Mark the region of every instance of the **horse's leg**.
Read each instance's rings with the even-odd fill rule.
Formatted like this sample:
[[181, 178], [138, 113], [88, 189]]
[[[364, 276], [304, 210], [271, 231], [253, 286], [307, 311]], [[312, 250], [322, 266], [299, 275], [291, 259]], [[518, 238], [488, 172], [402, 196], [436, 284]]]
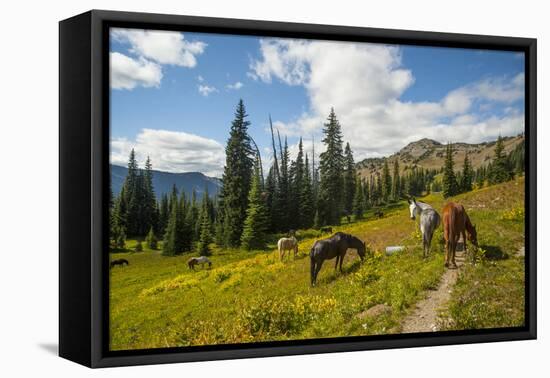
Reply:
[[450, 240], [446, 240], [445, 247], [445, 267], [449, 268], [449, 264], [450, 248]]
[[468, 253], [467, 252], [467, 245], [466, 232], [464, 229], [461, 233], [463, 241], [463, 247], [464, 257], [466, 257]]
[[424, 258], [427, 258], [429, 255], [429, 230], [426, 230], [426, 231], [423, 237], [424, 251]]
[[342, 271], [342, 266], [345, 255], [345, 251], [344, 253], [341, 257], [340, 255], [339, 269], [341, 273]]
[[316, 261], [315, 271], [314, 280], [315, 285], [316, 283], [317, 277], [320, 270], [324, 261], [325, 260], [321, 260], [317, 262]]
[[431, 254], [431, 243], [433, 239], [434, 231], [435, 230], [431, 230], [430, 234], [429, 232], [428, 241], [428, 254]]
[[456, 250], [458, 242], [458, 235], [455, 240], [453, 240], [451, 247], [451, 253], [450, 264], [451, 268], [455, 269], [457, 268], [455, 258], [456, 254]]
[[335, 271], [337, 270], [340, 257], [341, 256], [337, 255], [335, 261], [335, 265], [334, 269]]
[[315, 282], [315, 260], [312, 258], [310, 258], [310, 276], [311, 286], [314, 286]]

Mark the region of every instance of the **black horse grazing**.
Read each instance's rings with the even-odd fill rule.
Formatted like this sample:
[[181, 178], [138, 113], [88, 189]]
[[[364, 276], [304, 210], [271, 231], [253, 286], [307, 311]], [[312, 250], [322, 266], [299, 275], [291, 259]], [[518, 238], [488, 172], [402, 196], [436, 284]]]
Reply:
[[110, 266], [110, 268], [112, 268], [117, 265], [120, 265], [122, 267], [125, 265], [123, 264], [129, 265], [129, 264], [128, 260], [124, 259], [119, 259], [111, 261]]
[[349, 248], [356, 249], [362, 261], [364, 259], [366, 251], [365, 243], [353, 235], [338, 232], [330, 238], [316, 241], [313, 246], [310, 253], [311, 275], [311, 285], [315, 287], [317, 276], [324, 261], [335, 258], [336, 257], [335, 269], [339, 268], [342, 272], [342, 265], [345, 254]]

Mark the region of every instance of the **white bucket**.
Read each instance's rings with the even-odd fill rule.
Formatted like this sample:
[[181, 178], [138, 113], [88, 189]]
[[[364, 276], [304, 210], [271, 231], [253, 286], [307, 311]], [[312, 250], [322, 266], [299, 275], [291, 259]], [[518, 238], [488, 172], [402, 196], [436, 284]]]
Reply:
[[403, 251], [406, 248], [403, 246], [389, 246], [387, 247], [386, 248], [386, 254], [389, 255], [393, 254], [394, 253]]

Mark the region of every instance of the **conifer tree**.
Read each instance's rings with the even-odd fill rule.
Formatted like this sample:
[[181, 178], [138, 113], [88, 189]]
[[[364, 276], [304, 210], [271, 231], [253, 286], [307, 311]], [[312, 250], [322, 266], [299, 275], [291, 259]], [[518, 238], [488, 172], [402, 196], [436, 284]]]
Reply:
[[318, 207], [320, 220], [321, 225], [332, 224], [339, 224], [343, 201], [342, 191], [344, 163], [342, 134], [340, 125], [333, 108], [331, 110], [323, 129], [324, 136], [323, 141], [327, 149], [320, 156], [320, 175]]
[[367, 210], [372, 206], [371, 203], [371, 194], [370, 189], [371, 189], [369, 181], [367, 177], [363, 183], [363, 197], [364, 199], [363, 210]]
[[355, 192], [354, 196], [353, 205], [353, 214], [355, 215], [355, 219], [358, 220], [363, 218], [365, 200], [364, 199], [364, 191], [362, 183], [360, 179], [357, 179], [356, 182]]
[[277, 230], [282, 231], [287, 231], [291, 228], [290, 224], [291, 222], [290, 205], [291, 200], [290, 189], [289, 155], [287, 139], [285, 138], [284, 150], [279, 137], [280, 159], [280, 177], [278, 186], [276, 203], [278, 210], [278, 220], [279, 222]]
[[322, 220], [321, 222], [319, 212], [318, 210], [319, 206], [317, 206], [317, 208], [315, 212], [313, 226], [314, 229], [319, 229], [323, 226], [322, 224]]
[[148, 234], [146, 238], [146, 244], [149, 249], [156, 250], [158, 246], [156, 235], [155, 235], [153, 227], [151, 227]]
[[259, 163], [256, 163], [255, 171], [248, 199], [248, 208], [246, 211], [246, 218], [244, 224], [244, 228], [241, 239], [241, 244], [243, 248], [247, 250], [258, 249], [264, 249], [266, 245], [266, 241], [268, 226], [268, 221], [265, 203], [262, 193], [261, 182], [259, 170]]
[[212, 242], [212, 231], [211, 218], [209, 212], [209, 198], [207, 188], [203, 196], [199, 220], [200, 218], [200, 231], [199, 240], [197, 244], [197, 249], [198, 253], [202, 256], [209, 256], [211, 253], [210, 245]]
[[398, 160], [399, 159], [395, 158], [393, 168], [393, 175], [392, 182], [391, 197], [392, 201], [398, 201], [401, 197], [401, 186], [399, 172], [399, 165]]
[[143, 176], [143, 186], [144, 184], [143, 193], [143, 203], [142, 205], [144, 209], [142, 218], [143, 226], [141, 227], [144, 232], [146, 232], [152, 227], [157, 230], [158, 226], [158, 219], [156, 199], [153, 182], [153, 177], [152, 164], [151, 160], [148, 155], [145, 164], [145, 170]]
[[460, 184], [461, 182], [461, 191], [463, 192], [467, 192], [472, 190], [473, 188], [473, 172], [471, 164], [468, 157], [468, 153], [465, 154]]
[[224, 245], [234, 247], [239, 246], [243, 230], [244, 222], [248, 205], [248, 195], [250, 191], [253, 162], [253, 152], [248, 134], [248, 129], [250, 122], [246, 119], [247, 115], [243, 101], [241, 99], [237, 106], [234, 119], [231, 126], [230, 135], [226, 148], [226, 162], [222, 178], [223, 186], [222, 188], [223, 208]]
[[456, 177], [454, 170], [454, 164], [453, 155], [454, 151], [451, 143], [448, 143], [446, 149], [446, 154], [444, 166], [443, 177], [443, 194], [445, 198], [447, 198], [456, 195], [458, 192], [458, 185]]
[[354, 196], [356, 189], [356, 173], [354, 160], [352, 151], [349, 143], [346, 143], [344, 154], [344, 165], [345, 167], [343, 179], [343, 206], [344, 214], [351, 215], [353, 211]]
[[500, 135], [497, 140], [494, 152], [494, 156], [489, 173], [489, 184], [491, 185], [500, 183], [508, 181], [512, 178], [512, 174], [507, 157], [504, 152], [504, 147], [503, 140]]
[[298, 153], [296, 159], [292, 164], [290, 178], [291, 176], [291, 189], [289, 198], [290, 212], [289, 227], [293, 229], [300, 228], [302, 227], [301, 222], [300, 203], [303, 198], [302, 193], [304, 186], [306, 171], [304, 163], [304, 158], [302, 138], [300, 138], [298, 146]]
[[126, 236], [125, 229], [122, 227], [117, 225], [116, 227], [115, 225], [115, 233], [114, 235], [115, 247], [119, 249], [123, 249], [125, 248]]
[[308, 154], [306, 152], [305, 163], [305, 167], [303, 185], [300, 189], [299, 210], [299, 228], [306, 229], [311, 228], [313, 224], [314, 219], [314, 197], [312, 183], [312, 179], [310, 174]]
[[184, 243], [182, 239], [183, 223], [183, 215], [181, 211], [181, 207], [177, 195], [177, 191], [174, 187], [170, 200], [171, 207], [169, 219], [167, 224], [163, 242], [163, 255], [172, 256], [183, 252]]
[[387, 159], [384, 159], [384, 163], [382, 173], [382, 189], [382, 200], [384, 203], [388, 203], [390, 199], [392, 190], [392, 182], [389, 168], [388, 164]]
[[126, 197], [126, 204], [127, 208], [126, 213], [126, 230], [129, 235], [137, 235], [139, 232], [139, 227], [138, 222], [139, 218], [140, 194], [138, 189], [139, 185], [139, 170], [134, 149], [132, 149], [129, 156], [127, 175], [123, 186], [124, 186]]
[[159, 218], [158, 233], [159, 235], [163, 235], [168, 221], [170, 209], [169, 211], [168, 195], [165, 193], [161, 196], [161, 200], [159, 208]]

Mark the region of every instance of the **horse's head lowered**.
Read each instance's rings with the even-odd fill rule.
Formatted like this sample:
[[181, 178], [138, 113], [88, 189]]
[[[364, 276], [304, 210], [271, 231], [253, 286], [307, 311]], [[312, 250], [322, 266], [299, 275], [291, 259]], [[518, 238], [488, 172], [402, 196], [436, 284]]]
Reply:
[[416, 217], [416, 213], [420, 211], [421, 210], [416, 201], [415, 198], [411, 198], [413, 199], [408, 199], [409, 205], [410, 214], [410, 218], [414, 221]]
[[359, 241], [358, 245], [357, 246], [357, 251], [362, 261], [365, 259], [366, 251], [366, 243], [358, 239]]
[[477, 226], [473, 225], [467, 230], [467, 237], [470, 242], [476, 247], [478, 247], [477, 232], [476, 227]]

